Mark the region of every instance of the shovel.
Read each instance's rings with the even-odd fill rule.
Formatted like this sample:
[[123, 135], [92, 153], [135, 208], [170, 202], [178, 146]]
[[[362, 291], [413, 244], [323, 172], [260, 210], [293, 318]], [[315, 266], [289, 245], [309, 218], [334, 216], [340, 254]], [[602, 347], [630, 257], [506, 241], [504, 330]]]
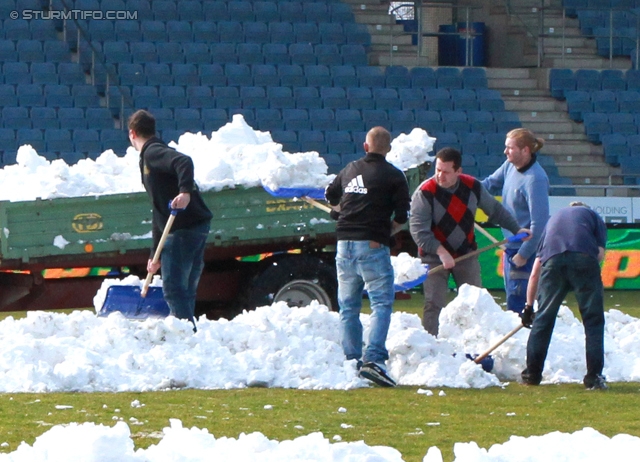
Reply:
[[[98, 316], [107, 316], [111, 313], [117, 311], [123, 314], [126, 318], [133, 319], [145, 319], [151, 317], [166, 317], [170, 314], [170, 310], [166, 302], [163, 297], [162, 287], [149, 287], [154, 275], [149, 271], [141, 289], [135, 286], [118, 285], [110, 286], [107, 290], [106, 298]], [[171, 213], [168, 219], [157, 247], [152, 261], [156, 265], [160, 260], [161, 254], [165, 243], [179, 209], [174, 209], [170, 207]]]

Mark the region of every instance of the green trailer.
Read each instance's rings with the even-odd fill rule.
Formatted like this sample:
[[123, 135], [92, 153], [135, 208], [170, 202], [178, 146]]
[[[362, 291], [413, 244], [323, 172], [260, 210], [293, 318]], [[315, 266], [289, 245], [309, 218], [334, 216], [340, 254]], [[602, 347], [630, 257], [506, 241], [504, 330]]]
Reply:
[[[93, 306], [93, 298], [106, 275], [85, 271], [66, 271], [70, 277], [48, 277], [52, 269], [106, 268], [111, 275], [131, 273], [144, 277], [151, 244], [151, 208], [146, 192], [128, 194], [119, 194], [18, 202], [0, 202], [0, 311], [13, 311], [64, 308], [83, 308]], [[205, 253], [205, 267], [198, 291], [198, 311], [220, 316], [231, 310], [241, 310], [285, 300], [294, 305], [304, 305], [314, 298], [335, 309], [337, 284], [334, 264], [335, 224], [325, 212], [301, 200], [275, 198], [259, 187], [238, 188], [204, 192], [203, 196], [214, 215]], [[412, 190], [420, 183], [430, 165], [426, 164], [406, 172]], [[397, 250], [407, 251], [412, 241], [406, 231], [398, 236]]]

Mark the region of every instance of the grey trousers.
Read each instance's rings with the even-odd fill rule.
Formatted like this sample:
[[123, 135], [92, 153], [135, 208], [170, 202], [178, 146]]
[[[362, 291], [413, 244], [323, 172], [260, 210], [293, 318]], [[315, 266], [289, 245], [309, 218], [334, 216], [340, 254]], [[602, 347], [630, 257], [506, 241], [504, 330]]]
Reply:
[[[437, 336], [439, 331], [439, 316], [442, 309], [445, 305], [448, 288], [448, 280], [452, 274], [457, 288], [465, 283], [479, 287], [482, 287], [481, 272], [479, 261], [477, 256], [456, 263], [452, 269], [439, 271], [429, 275], [423, 285], [425, 298], [422, 321], [423, 327], [432, 335]], [[442, 264], [439, 258], [435, 253], [422, 257], [423, 263], [429, 264], [429, 268], [432, 269]]]

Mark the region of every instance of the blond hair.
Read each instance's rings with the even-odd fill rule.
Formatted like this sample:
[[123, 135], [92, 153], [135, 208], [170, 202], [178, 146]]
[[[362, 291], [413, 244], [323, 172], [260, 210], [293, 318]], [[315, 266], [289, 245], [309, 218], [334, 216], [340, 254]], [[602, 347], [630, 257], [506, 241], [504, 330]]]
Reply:
[[506, 136], [508, 138], [514, 139], [518, 148], [522, 149], [525, 147], [529, 147], [531, 154], [538, 152], [544, 145], [544, 139], [535, 136], [530, 130], [523, 128], [520, 128], [509, 131]]

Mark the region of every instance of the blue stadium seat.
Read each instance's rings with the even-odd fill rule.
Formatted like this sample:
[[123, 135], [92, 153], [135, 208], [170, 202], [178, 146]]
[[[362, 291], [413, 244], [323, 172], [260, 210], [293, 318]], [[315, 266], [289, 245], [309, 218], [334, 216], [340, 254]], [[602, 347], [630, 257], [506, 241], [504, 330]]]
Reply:
[[32, 123], [29, 114], [29, 110], [25, 107], [20, 107], [4, 106], [1, 111], [2, 117], [3, 128], [22, 129], [32, 128]]
[[451, 98], [448, 90], [443, 88], [424, 88], [423, 91], [425, 99], [427, 102], [427, 106], [429, 110], [442, 111], [449, 110], [453, 110], [453, 102]]
[[417, 126], [426, 130], [432, 137], [434, 133], [439, 132], [443, 132], [444, 129], [440, 114], [438, 111], [423, 110], [415, 110], [414, 113]]
[[441, 114], [445, 132], [449, 132], [462, 133], [470, 131], [470, 125], [467, 119], [466, 112], [462, 111], [457, 111], [442, 111]]
[[306, 80], [306, 86], [312, 86], [319, 87], [332, 85], [332, 80], [329, 68], [326, 65], [311, 64], [303, 66], [304, 75]]
[[[335, 118], [335, 113], [332, 109], [322, 108], [314, 108], [309, 110], [310, 119], [312, 124], [312, 129], [315, 131], [320, 131], [337, 130], [338, 128], [337, 122]], [[299, 133], [299, 140], [301, 143], [301, 148], [305, 149], [302, 143], [302, 139]]]
[[576, 90], [576, 82], [573, 70], [569, 69], [563, 69], [553, 68], [549, 70], [549, 82], [551, 94], [554, 98], [561, 100], [565, 99], [567, 91], [572, 91]]
[[485, 69], [478, 67], [464, 67], [461, 72], [463, 83], [463, 88], [468, 89], [476, 90], [477, 89], [487, 89], [488, 83]]
[[637, 126], [635, 122], [634, 115], [629, 113], [610, 113], [608, 118], [611, 128], [612, 133], [620, 134], [625, 136], [629, 136], [638, 134]]
[[130, 42], [141, 41], [143, 38], [142, 32], [140, 28], [140, 21], [115, 21], [114, 29], [116, 40], [121, 41]]
[[302, 43], [308, 43], [313, 45], [320, 44], [321, 40], [320, 32], [319, 32], [317, 24], [314, 22], [293, 22], [293, 28], [295, 37], [297, 42]]
[[212, 56], [210, 52], [209, 46], [205, 43], [197, 42], [184, 42], [182, 45], [183, 49], [184, 59], [184, 63], [204, 64], [212, 63]]
[[4, 77], [4, 83], [14, 85], [22, 83], [32, 83], [32, 77], [29, 71], [29, 66], [26, 62], [14, 61], [10, 61], [2, 63], [2, 73]]
[[153, 13], [155, 20], [164, 21], [168, 21], [174, 19], [178, 16], [178, 12], [177, 5], [175, 1], [167, 0], [155, 0], [149, 4], [151, 4], [151, 9]]
[[349, 64], [342, 65], [336, 65], [329, 67], [332, 80], [334, 86], [348, 87], [357, 86], [358, 84], [358, 79], [356, 73], [355, 67]]
[[143, 21], [140, 23], [140, 27], [144, 41], [155, 42], [166, 42], [167, 38], [166, 23], [162, 21], [155, 21]]
[[375, 109], [375, 103], [370, 87], [357, 87], [350, 87], [346, 88], [346, 92], [349, 103], [349, 108], [358, 110], [365, 109]]
[[475, 90], [467, 89], [452, 89], [450, 91], [451, 99], [453, 100], [454, 110], [459, 111], [474, 111], [479, 109], [479, 104], [476, 98], [476, 94]]
[[212, 91], [210, 86], [204, 86], [194, 85], [192, 86], [187, 86], [186, 89], [187, 98], [189, 107], [194, 108], [200, 109], [205, 108], [215, 108], [215, 102]]
[[274, 142], [282, 144], [282, 148], [284, 152], [295, 153], [300, 152], [300, 146], [298, 140], [297, 133], [293, 131], [283, 130], [274, 130], [271, 134]]
[[463, 86], [463, 82], [461, 73], [459, 69], [454, 67], [439, 67], [435, 70], [436, 78], [436, 85], [438, 88], [451, 89], [461, 89]]
[[170, 20], [166, 22], [167, 37], [169, 42], [185, 42], [193, 40], [193, 32], [191, 28], [191, 24], [187, 21], [179, 20]]
[[495, 112], [493, 115], [497, 125], [498, 132], [508, 132], [513, 129], [522, 127], [518, 114], [514, 112], [505, 111], [503, 112]]
[[[349, 43], [340, 45], [340, 55], [343, 63], [355, 66], [368, 66], [368, 58], [367, 53], [365, 48], [362, 44], [354, 43]], [[325, 44], [325, 46], [332, 46], [329, 44]]]
[[[209, 47], [210, 51], [211, 62], [221, 64], [238, 64], [238, 56], [236, 52], [236, 44], [230, 43], [211, 43]], [[206, 44], [198, 42], [201, 46], [202, 45], [206, 46]]]
[[16, 87], [16, 94], [18, 98], [18, 102], [20, 106], [45, 106], [45, 100], [42, 85], [32, 84], [18, 84]]
[[148, 85], [160, 86], [161, 85], [174, 85], [174, 77], [172, 74], [172, 69], [168, 63], [154, 63], [150, 62], [145, 64], [143, 72]]
[[576, 86], [576, 90], [583, 91], [595, 91], [600, 90], [601, 86], [601, 76], [599, 71], [594, 69], [579, 69], [575, 71]]
[[244, 41], [250, 43], [262, 44], [268, 42], [270, 37], [270, 33], [268, 28], [268, 24], [265, 22], [255, 21], [257, 22], [248, 22], [244, 23], [243, 27]]
[[295, 100], [292, 91], [291, 87], [267, 87], [267, 96], [269, 100], [270, 108], [275, 109], [292, 109], [296, 107]]
[[476, 89], [476, 97], [479, 103], [480, 110], [492, 112], [501, 112], [505, 110], [505, 104], [499, 91], [491, 89]]
[[295, 42], [295, 35], [293, 30], [293, 26], [291, 22], [270, 22], [268, 26], [270, 34], [270, 41], [273, 43], [285, 44], [288, 45]]
[[398, 90], [398, 94], [402, 105], [402, 109], [407, 110], [427, 110], [427, 103], [425, 99], [423, 91], [419, 88], [402, 88]]
[[158, 90], [156, 86], [137, 86], [132, 88], [132, 95], [134, 102], [134, 106], [139, 107], [144, 107], [151, 108], [162, 107], [161, 102], [158, 94]]
[[322, 43], [331, 43], [340, 45], [348, 42], [343, 27], [341, 23], [333, 22], [322, 22], [318, 24], [318, 28], [321, 36]]
[[298, 139], [300, 146], [301, 152], [314, 151], [321, 153], [327, 153], [327, 148], [323, 132], [316, 129], [313, 130], [302, 130], [298, 132]]
[[335, 109], [335, 119], [338, 125], [338, 130], [345, 131], [360, 131], [364, 130], [364, 122], [361, 114], [359, 110], [353, 109]]
[[114, 120], [111, 113], [108, 108], [102, 107], [94, 107], [92, 108], [87, 108], [85, 111], [85, 116], [89, 122], [90, 126], [95, 129], [110, 129], [114, 128]]
[[628, 90], [624, 91], [616, 92], [616, 96], [620, 112], [629, 113], [640, 113], [640, 91], [631, 91]]
[[436, 76], [435, 72], [433, 68], [423, 67], [414, 67], [410, 69], [411, 85], [414, 88], [436, 88]]
[[228, 85], [233, 86], [248, 86], [252, 85], [253, 80], [251, 70], [248, 65], [244, 64], [234, 64], [230, 63], [224, 65], [225, 74], [227, 78]]
[[490, 111], [480, 110], [478, 111], [467, 111], [467, 118], [470, 124], [471, 131], [479, 134], [490, 133], [495, 133], [497, 130], [497, 126], [493, 119], [493, 115]]
[[12, 40], [0, 40], [0, 61], [5, 62], [16, 61], [18, 57], [17, 52], [15, 46], [15, 42]]
[[391, 127], [393, 132], [409, 133], [418, 126], [415, 120], [414, 112], [411, 110], [401, 109], [403, 110], [392, 110], [388, 111], [389, 117], [391, 121]]
[[18, 60], [26, 62], [45, 62], [45, 55], [43, 49], [43, 42], [39, 40], [19, 40], [16, 45], [16, 50], [18, 54]]
[[125, 85], [129, 86], [138, 85], [147, 85], [147, 77], [145, 74], [145, 68], [139, 63], [120, 63], [118, 66], [118, 73], [119, 81], [120, 85]]
[[71, 53], [67, 42], [58, 40], [48, 40], [43, 42], [43, 49], [44, 53], [45, 61], [49, 62], [60, 63], [68, 63], [71, 59]]
[[[153, 20], [153, 12], [151, 11], [150, 0], [127, 0], [126, 4], [127, 6], [127, 10], [131, 12], [136, 12], [138, 20], [141, 21]], [[182, 11], [182, 7], [180, 10]]]
[[596, 113], [592, 112], [584, 112], [583, 116], [585, 132], [589, 141], [595, 144], [601, 144], [601, 136], [607, 134], [611, 133], [611, 128], [607, 114]]
[[309, 43], [293, 43], [289, 45], [289, 51], [291, 63], [294, 64], [304, 65], [309, 64], [316, 64], [316, 57], [314, 52], [313, 45]]
[[336, 2], [334, 3], [330, 3], [329, 6], [330, 14], [332, 22], [343, 23], [354, 23], [355, 19], [351, 6], [349, 4], [340, 2]]
[[458, 135], [453, 132], [435, 132], [430, 135], [436, 137], [436, 141], [434, 144], [434, 153], [436, 153], [441, 149], [446, 147], [450, 147], [456, 149], [461, 150], [461, 146], [459, 142]]
[[238, 63], [243, 64], [254, 65], [259, 64], [263, 64], [264, 61], [262, 51], [262, 45], [258, 43], [240, 43], [236, 45], [236, 53], [238, 57]]
[[314, 53], [316, 56], [318, 63], [327, 66], [336, 66], [342, 64], [343, 57], [338, 46], [334, 43], [319, 43], [313, 47]]
[[100, 141], [98, 130], [92, 129], [75, 129], [72, 136], [75, 148], [79, 152], [86, 153], [88, 157], [94, 158], [102, 153], [102, 144]]
[[172, 63], [171, 68], [171, 75], [173, 79], [173, 85], [183, 85], [187, 87], [187, 89], [192, 86], [200, 85], [200, 77], [198, 74], [198, 69], [195, 64]]
[[275, 65], [269, 64], [258, 64], [251, 66], [251, 68], [253, 79], [253, 84], [260, 86], [278, 86], [280, 83], [280, 78], [278, 75]]
[[281, 117], [281, 112], [279, 109], [272, 108], [268, 109], [256, 109], [256, 120], [258, 129], [262, 131], [284, 130], [284, 122]]
[[604, 90], [618, 91], [622, 91], [626, 90], [626, 83], [624, 79], [624, 76], [622, 71], [618, 69], [602, 69], [601, 72], [601, 89]]
[[48, 129], [44, 131], [44, 138], [46, 150], [52, 152], [70, 152], [75, 148], [71, 136], [71, 130], [67, 129]]
[[218, 21], [218, 29], [219, 39], [221, 42], [234, 43], [238, 43], [244, 41], [244, 30], [241, 22], [233, 20], [227, 21]]
[[18, 146], [26, 145], [30, 145], [38, 152], [42, 152], [45, 150], [45, 146], [43, 134], [43, 131], [39, 129], [27, 128], [16, 130], [16, 140]]
[[84, 110], [78, 107], [71, 108], [62, 108], [58, 109], [58, 117], [60, 128], [65, 129], [86, 128], [87, 124], [86, 119], [84, 115]]
[[564, 94], [567, 102], [567, 109], [571, 119], [577, 122], [582, 122], [583, 118], [582, 117], [584, 112], [593, 112], [593, 104], [591, 100], [590, 93], [586, 91], [580, 91], [577, 90], [573, 91], [569, 91]]
[[227, 1], [227, 6], [229, 17], [236, 21], [251, 22], [255, 21], [256, 19], [261, 20], [261, 18], [256, 18], [253, 8], [252, 3], [248, 1], [238, 0], [233, 0], [228, 2]]
[[397, 90], [393, 88], [374, 88], [372, 92], [375, 101], [376, 109], [391, 110], [397, 110], [401, 109], [402, 104], [399, 98]]
[[[217, 22], [197, 20], [192, 23], [193, 40], [196, 42], [209, 43], [214, 43], [219, 40], [219, 36], [217, 30]], [[217, 2], [213, 4], [225, 5], [224, 3], [220, 3]], [[210, 5], [213, 3], [207, 3], [204, 5]]]
[[590, 92], [591, 101], [593, 102], [593, 112], [614, 113], [618, 112], [618, 104], [615, 93], [609, 90], [598, 90]]
[[374, 88], [375, 87], [385, 87], [385, 76], [378, 66], [356, 66], [356, 74], [358, 78], [359, 84], [361, 86]]
[[57, 112], [54, 108], [48, 107], [37, 107], [31, 108], [30, 113], [31, 122], [34, 129], [35, 128], [42, 129], [59, 128], [59, 124]]
[[104, 54], [106, 62], [114, 64], [125, 63], [131, 62], [131, 55], [128, 44], [126, 42], [105, 41], [102, 46], [102, 50]]
[[215, 100], [216, 108], [228, 109], [232, 109], [241, 108], [242, 106], [238, 87], [229, 86], [227, 87], [213, 87], [213, 96]]
[[241, 86], [240, 89], [240, 95], [242, 102], [242, 108], [260, 109], [264, 109], [269, 107], [269, 99], [267, 98], [265, 88], [260, 86]]
[[278, 8], [280, 17], [280, 21], [287, 21], [292, 23], [303, 20], [304, 16], [303, 12], [302, 3], [297, 1], [291, 2], [285, 1], [283, 2], [278, 2]]
[[128, 138], [128, 132], [121, 129], [104, 129], [100, 131], [100, 139], [102, 146], [102, 150], [105, 151], [109, 149], [113, 150], [117, 155], [122, 156], [126, 153], [128, 147], [130, 146], [130, 142]]
[[6, 39], [15, 41], [30, 40], [31, 38], [31, 33], [29, 25], [29, 21], [22, 19], [17, 19], [13, 20], [5, 20], [3, 28], [4, 30], [4, 36]]
[[185, 87], [181, 86], [159, 86], [159, 96], [161, 100], [162, 107], [177, 108], [188, 108], [188, 101], [186, 95]]
[[292, 131], [307, 130], [311, 129], [311, 122], [309, 118], [309, 112], [305, 109], [294, 109], [289, 108], [285, 109], [282, 109], [282, 118], [284, 122], [284, 126], [285, 130]]
[[223, 126], [230, 120], [225, 109], [219, 108], [214, 108], [208, 107], [201, 110], [201, 115], [204, 122], [205, 130], [216, 131]]
[[308, 23], [317, 23], [325, 21], [330, 14], [329, 7], [328, 3], [320, 2], [303, 2], [302, 5], [304, 20]]
[[206, 22], [216, 23], [220, 21], [226, 21], [231, 19], [228, 13], [227, 2], [216, 1], [214, 2], [199, 2], [202, 10], [202, 16], [198, 19], [202, 19], [203, 17]]
[[264, 62], [268, 64], [280, 65], [285, 64], [290, 64], [290, 59], [287, 45], [283, 43], [264, 43], [262, 49], [264, 57]]
[[393, 88], [411, 88], [411, 79], [408, 68], [404, 66], [398, 65], [393, 65], [391, 66], [387, 66], [385, 70], [385, 83], [386, 87]]
[[253, 11], [256, 18], [267, 23], [272, 22], [276, 22], [280, 20], [280, 16], [277, 3], [273, 1], [257, 1], [253, 3]]
[[50, 107], [60, 108], [61, 107], [74, 107], [74, 101], [70, 91], [70, 87], [68, 85], [56, 84], [46, 84], [43, 91], [45, 98], [46, 105]]
[[176, 108], [174, 111], [176, 122], [176, 129], [187, 132], [196, 133], [203, 130], [203, 121], [201, 120], [200, 111], [194, 108]]
[[346, 42], [350, 44], [358, 44], [366, 47], [370, 46], [372, 42], [370, 33], [368, 32], [367, 25], [355, 22], [343, 22], [343, 28], [346, 38]]
[[376, 126], [381, 126], [389, 130], [391, 129], [391, 124], [388, 118], [388, 114], [386, 110], [377, 109], [367, 110], [366, 109], [362, 111], [362, 115], [365, 123], [365, 130], [369, 130]]
[[[32, 78], [32, 82], [36, 84], [58, 84], [59, 80], [57, 70], [55, 64], [52, 62], [35, 62], [30, 64], [30, 73]], [[9, 83], [5, 78], [5, 83]], [[23, 80], [24, 78], [27, 76], [23, 76]]]
[[322, 100], [320, 97], [318, 89], [315, 87], [303, 87], [293, 87], [293, 92], [295, 103], [296, 108], [300, 108], [312, 110], [313, 109], [318, 109], [322, 108]]
[[327, 149], [328, 153], [341, 155], [348, 154], [355, 154], [355, 146], [349, 131], [343, 130], [337, 131], [329, 131], [325, 132], [325, 140], [327, 144]]
[[277, 69], [280, 79], [280, 85], [294, 87], [303, 86], [307, 85], [307, 81], [304, 72], [303, 68], [299, 65], [295, 64], [282, 64], [277, 67]]
[[109, 21], [89, 21], [88, 26], [88, 33], [91, 41], [111, 41], [115, 40], [116, 36], [113, 22]]
[[156, 107], [151, 109], [151, 113], [152, 113], [156, 120], [156, 129], [160, 131], [172, 130], [176, 130], [176, 120], [174, 116], [174, 111], [170, 108], [164, 108]]
[[[197, 69], [201, 85], [222, 86], [227, 85], [227, 79], [223, 67], [219, 64], [216, 63], [212, 64], [198, 64]], [[182, 79], [179, 78], [181, 74], [176, 72], [177, 65], [173, 65], [174, 75], [174, 81], [176, 85], [182, 85]], [[190, 67], [185, 67], [184, 69], [185, 73]]]
[[320, 95], [323, 101], [323, 107], [331, 109], [347, 109], [349, 105], [344, 88], [340, 87], [320, 87]]

